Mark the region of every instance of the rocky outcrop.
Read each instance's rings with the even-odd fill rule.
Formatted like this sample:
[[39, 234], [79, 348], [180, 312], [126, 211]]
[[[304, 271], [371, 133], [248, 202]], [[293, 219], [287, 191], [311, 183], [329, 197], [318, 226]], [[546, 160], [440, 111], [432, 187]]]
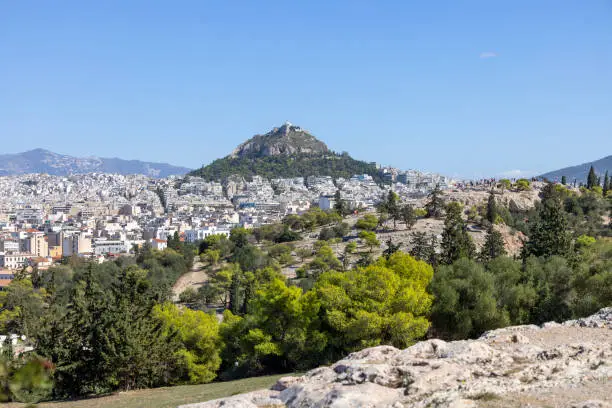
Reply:
[[263, 135], [257, 135], [241, 144], [232, 152], [231, 157], [259, 157], [283, 155], [326, 153], [329, 151], [326, 145], [305, 130], [288, 122], [278, 128], [275, 128]]
[[186, 405], [181, 408], [243, 407], [248, 408], [297, 408], [316, 407], [320, 408], [379, 407], [397, 408], [408, 407], [469, 407], [484, 406], [507, 407], [539, 406], [572, 407], [609, 407], [612, 391], [612, 308], [606, 308], [587, 318], [561, 323], [548, 323], [540, 327], [533, 325], [509, 327], [488, 332], [475, 340], [447, 342], [436, 339], [424, 341], [402, 351], [388, 345], [370, 348], [352, 354], [331, 366], [314, 369], [300, 377], [284, 377], [271, 389], [208, 402]]

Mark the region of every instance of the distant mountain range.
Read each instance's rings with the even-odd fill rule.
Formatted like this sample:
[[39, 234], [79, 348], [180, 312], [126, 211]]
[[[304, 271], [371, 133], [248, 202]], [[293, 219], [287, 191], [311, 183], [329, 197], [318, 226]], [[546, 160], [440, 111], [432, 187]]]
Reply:
[[560, 181], [563, 176], [565, 176], [568, 183], [572, 183], [575, 179], [578, 182], [586, 182], [588, 173], [592, 165], [596, 173], [603, 177], [606, 171], [612, 173], [612, 155], [600, 159], [592, 162], [585, 163], [578, 165], [564, 168], [543, 174], [539, 177], [545, 178], [551, 181]]
[[125, 160], [117, 158], [108, 158], [90, 157], [82, 158], [59, 154], [43, 149], [35, 149], [21, 153], [0, 155], [0, 176], [40, 173], [62, 176], [95, 172], [103, 173], [134, 174], [141, 174], [149, 176], [162, 178], [172, 175], [184, 175], [192, 169], [161, 163], [144, 162], [137, 160]]
[[256, 175], [271, 179], [276, 178], [307, 177], [312, 175], [348, 178], [356, 174], [368, 174], [380, 182], [380, 176], [374, 164], [361, 161], [352, 158], [346, 153], [338, 154], [332, 151], [321, 141], [304, 129], [289, 122], [262, 135], [256, 135], [240, 145], [229, 155], [190, 173], [192, 175], [202, 177], [208, 180], [223, 180], [234, 174], [249, 179]]

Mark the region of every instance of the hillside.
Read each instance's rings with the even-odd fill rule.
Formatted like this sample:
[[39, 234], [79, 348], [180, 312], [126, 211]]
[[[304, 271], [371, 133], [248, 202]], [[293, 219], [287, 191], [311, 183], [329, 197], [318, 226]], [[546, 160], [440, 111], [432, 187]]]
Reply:
[[612, 172], [612, 155], [600, 159], [592, 162], [585, 163], [578, 165], [564, 168], [548, 172], [538, 176], [553, 181], [560, 181], [563, 176], [565, 176], [568, 183], [572, 183], [575, 179], [577, 183], [586, 182], [587, 177], [590, 167], [593, 166], [597, 174], [603, 177], [606, 171]]
[[16, 175], [34, 173], [43, 173], [60, 176], [93, 172], [126, 174], [141, 174], [153, 177], [166, 177], [172, 175], [183, 175], [191, 169], [160, 163], [144, 162], [137, 160], [127, 160], [116, 158], [110, 158], [90, 157], [82, 158], [55, 153], [44, 149], [35, 149], [21, 153], [0, 155], [0, 176]]
[[352, 354], [330, 366], [323, 366], [310, 371], [303, 376], [281, 378], [273, 388], [201, 403], [184, 405], [179, 408], [205, 408], [238, 407], [250, 408], [355, 407], [389, 408], [396, 407], [436, 407], [441, 408], [464, 407], [553, 407], [574, 408], [609, 407], [612, 370], [612, 345], [609, 341], [612, 324], [612, 308], [606, 308], [590, 317], [561, 323], [549, 322], [541, 326], [529, 325], [509, 327], [486, 332], [479, 339], [448, 342], [436, 339], [425, 340], [403, 350], [388, 346], [380, 346], [361, 350]]
[[255, 175], [270, 178], [307, 177], [312, 175], [348, 178], [356, 174], [368, 174], [379, 180], [378, 172], [373, 164], [351, 158], [347, 153], [337, 154], [329, 150], [325, 144], [309, 133], [297, 126], [287, 123], [263, 135], [256, 135], [240, 145], [229, 155], [190, 173], [192, 175], [202, 177], [209, 180], [221, 180], [233, 175], [239, 175], [248, 179]]

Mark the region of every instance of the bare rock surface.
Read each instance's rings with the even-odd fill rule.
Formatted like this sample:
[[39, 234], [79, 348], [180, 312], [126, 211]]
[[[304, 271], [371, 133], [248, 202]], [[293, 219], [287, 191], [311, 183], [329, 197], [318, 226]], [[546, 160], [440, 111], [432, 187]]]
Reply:
[[436, 339], [424, 341], [402, 350], [389, 346], [378, 346], [356, 352], [328, 367], [321, 367], [310, 371], [301, 377], [284, 377], [271, 389], [180, 407], [189, 408], [245, 407], [250, 408], [323, 408], [492, 407], [528, 407], [599, 408], [612, 407], [612, 308], [605, 308], [592, 316], [562, 323], [547, 323], [541, 327], [533, 325], [516, 326], [486, 332], [479, 339], [449, 342]]

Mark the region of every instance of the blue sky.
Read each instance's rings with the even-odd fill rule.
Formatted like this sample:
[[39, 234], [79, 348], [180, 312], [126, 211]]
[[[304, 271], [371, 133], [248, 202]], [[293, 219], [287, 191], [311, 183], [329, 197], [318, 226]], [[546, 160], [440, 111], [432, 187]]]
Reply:
[[91, 1], [19, 1], [0, 1], [0, 153], [11, 153], [41, 147], [66, 154], [132, 158], [196, 167], [229, 153], [236, 145], [256, 133], [263, 133], [287, 120], [308, 129], [335, 150], [350, 152], [354, 157], [407, 169], [414, 168], [467, 177], [491, 176], [509, 172], [537, 173], [612, 155], [612, 4], [609, 0], [425, 1], [204, 1], [119, 0]]

